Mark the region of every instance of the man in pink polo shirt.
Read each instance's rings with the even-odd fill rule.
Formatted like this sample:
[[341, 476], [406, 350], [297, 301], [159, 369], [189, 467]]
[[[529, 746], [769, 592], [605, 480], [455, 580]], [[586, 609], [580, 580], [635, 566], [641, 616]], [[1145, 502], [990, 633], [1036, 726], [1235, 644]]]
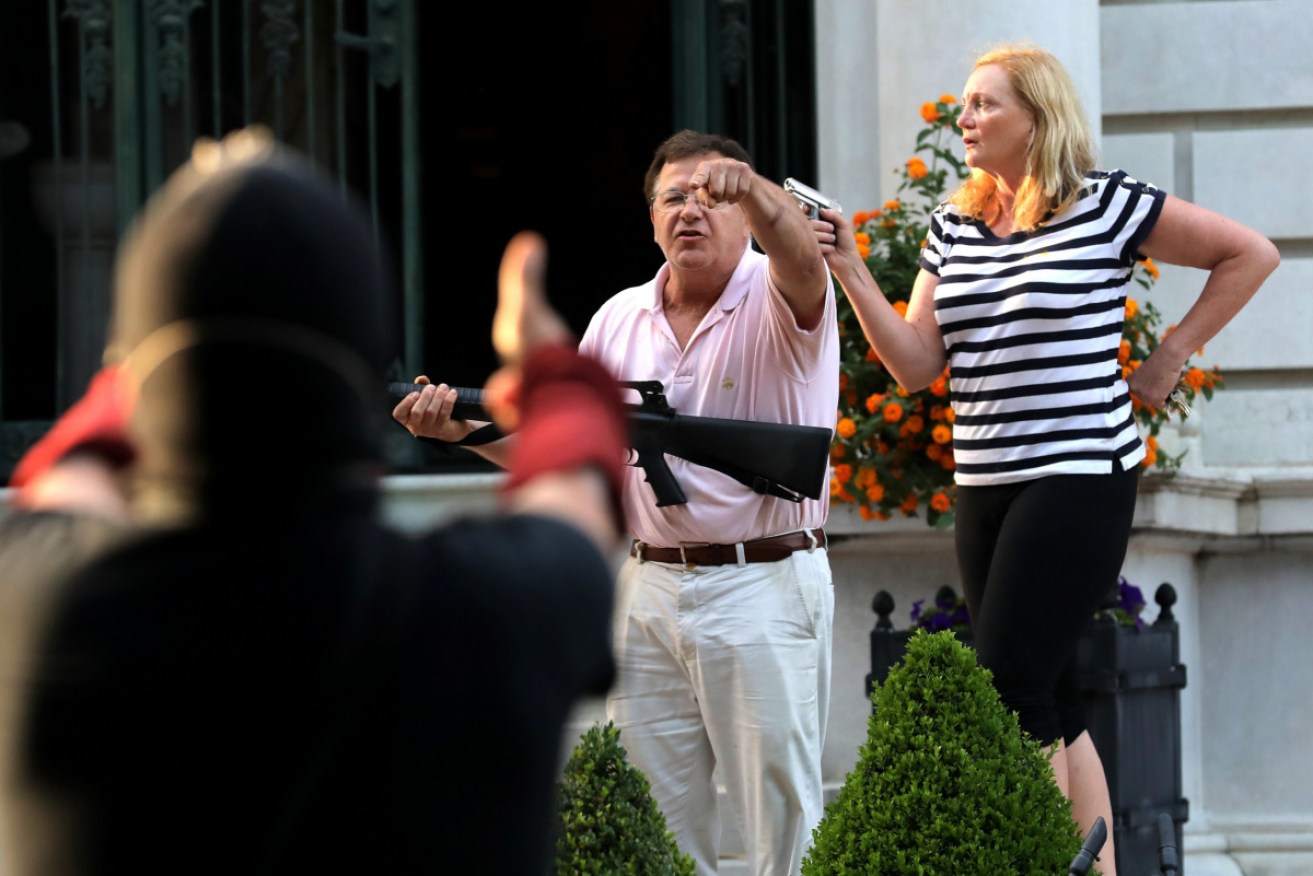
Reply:
[[[659, 508], [640, 468], [628, 468], [622, 496], [634, 542], [619, 575], [614, 635], [619, 676], [606, 705], [633, 763], [643, 770], [681, 848], [694, 856], [699, 874], [715, 874], [720, 850], [720, 821], [712, 769], [720, 767], [754, 875], [796, 874], [823, 810], [821, 759], [828, 709], [834, 591], [824, 541], [827, 500], [794, 502], [756, 493], [720, 472], [667, 457], [688, 503]], [[624, 380], [659, 380], [679, 414], [834, 427], [838, 395], [839, 358], [834, 293], [814, 232], [800, 209], [779, 186], [757, 175], [743, 146], [728, 138], [684, 130], [658, 146], [644, 183], [656, 240], [667, 260], [651, 281], [613, 296], [594, 316], [579, 347]], [[393, 414], [415, 434], [451, 441], [463, 438], [470, 428], [448, 419], [456, 394], [441, 385], [407, 397]], [[504, 442], [475, 448], [494, 460], [503, 458]]]

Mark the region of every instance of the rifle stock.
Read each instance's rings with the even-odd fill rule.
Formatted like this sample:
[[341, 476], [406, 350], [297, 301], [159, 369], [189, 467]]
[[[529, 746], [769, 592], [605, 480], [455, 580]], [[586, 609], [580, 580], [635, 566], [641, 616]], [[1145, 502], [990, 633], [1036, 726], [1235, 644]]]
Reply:
[[[687, 503], [687, 498], [665, 459], [666, 454], [721, 472], [757, 492], [800, 503], [803, 497], [819, 499], [824, 489], [832, 431], [819, 427], [683, 415], [668, 407], [659, 381], [622, 382], [642, 395], [642, 404], [629, 404], [630, 445], [637, 455], [637, 465], [642, 468], [660, 507]], [[481, 389], [456, 388], [458, 397], [452, 417], [464, 419], [490, 420], [485, 411]], [[423, 387], [415, 384], [393, 383], [388, 385], [390, 394], [399, 399]]]

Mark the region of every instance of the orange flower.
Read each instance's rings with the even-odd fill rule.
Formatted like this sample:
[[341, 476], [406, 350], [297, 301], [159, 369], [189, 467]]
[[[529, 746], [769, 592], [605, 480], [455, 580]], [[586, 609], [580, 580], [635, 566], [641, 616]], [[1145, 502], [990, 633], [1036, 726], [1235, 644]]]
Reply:
[[1154, 465], [1158, 458], [1158, 443], [1155, 437], [1151, 435], [1146, 438], [1146, 454], [1145, 458], [1142, 462], [1142, 467], [1148, 468]]
[[917, 157], [913, 157], [906, 162], [906, 166], [908, 175], [911, 179], [916, 180], [924, 178], [928, 172], [924, 161]]
[[909, 516], [914, 513], [919, 505], [919, 497], [914, 493], [909, 493], [899, 508], [905, 515]]
[[1138, 312], [1138, 303], [1132, 298], [1128, 297], [1125, 306], [1125, 318], [1128, 320], [1134, 318]]
[[936, 492], [931, 498], [930, 503], [930, 507], [934, 510], [942, 513], [948, 511], [951, 507], [951, 501], [945, 493], [941, 492]]
[[945, 407], [941, 405], [934, 405], [930, 408], [928, 416], [933, 421], [942, 421], [945, 417]]
[[838, 420], [836, 427], [836, 433], [843, 439], [851, 438], [857, 430], [855, 422], [851, 418], [843, 417]]
[[880, 362], [877, 352], [872, 347], [868, 347], [864, 357], [865, 361], [870, 362]]
[[884, 487], [877, 483], [868, 487], [865, 492], [868, 501], [873, 502], [878, 502], [882, 500], [884, 496]]
[[857, 232], [854, 236], [859, 256], [864, 260], [870, 257], [871, 249], [871, 239], [869, 235], [863, 232]]
[[900, 316], [906, 318], [908, 307], [907, 302], [901, 301], [895, 301], [892, 306]]
[[1160, 274], [1159, 270], [1151, 258], [1147, 257], [1139, 262], [1154, 281], [1159, 279]]
[[848, 493], [840, 483], [835, 479], [831, 479], [831, 495], [832, 499], [836, 498], [842, 501], [850, 503], [856, 502], [855, 497]]
[[940, 424], [935, 426], [932, 432], [932, 438], [935, 443], [940, 445], [950, 443], [952, 436], [952, 429], [946, 425]]
[[863, 520], [869, 522], [876, 519], [873, 511], [865, 505], [861, 505], [859, 508], [859, 514]]
[[942, 103], [951, 105], [956, 103], [956, 97], [951, 94], [942, 94], [939, 98], [939, 102]]
[[867, 490], [877, 483], [877, 476], [875, 470], [867, 466], [862, 466], [858, 471], [854, 479], [854, 485], [860, 489]]
[[927, 124], [931, 124], [938, 120], [941, 114], [938, 111], [935, 102], [927, 102], [922, 104], [920, 111], [920, 115]]
[[900, 385], [895, 386], [895, 392], [899, 397], [904, 398], [908, 398], [909, 394], [907, 390]]
[[872, 214], [867, 211], [859, 211], [854, 214], [851, 221], [855, 228], [859, 228], [872, 218]]
[[895, 423], [901, 420], [904, 414], [903, 407], [894, 401], [884, 406], [882, 413], [884, 420], [889, 423]]
[[887, 201], [884, 205], [884, 210], [889, 211], [899, 211], [902, 207], [901, 201], [897, 199]]
[[903, 427], [904, 434], [913, 434], [918, 433], [924, 429], [924, 418], [919, 415], [912, 415], [906, 422]]
[[840, 373], [839, 378], [839, 387], [840, 391], [846, 390], [848, 383], [848, 375], [844, 373]]
[[849, 391], [844, 397], [847, 404], [850, 407], [856, 406], [857, 402], [857, 398], [856, 393]]
[[1130, 342], [1124, 339], [1120, 342], [1118, 356], [1118, 363], [1124, 365], [1129, 359], [1131, 348]]
[[931, 443], [925, 449], [925, 455], [932, 461], [936, 461], [940, 460], [944, 453], [944, 449], [943, 445], [936, 443]]
[[1183, 378], [1186, 384], [1193, 390], [1198, 391], [1203, 387], [1206, 379], [1203, 371], [1199, 368], [1191, 367], [1186, 373]]
[[831, 446], [830, 455], [832, 461], [835, 460], [842, 459], [846, 454], [846, 448], [844, 445], [835, 443]]
[[950, 424], [954, 423], [956, 414], [954, 410], [950, 407], [945, 410], [945, 420]]
[[948, 471], [952, 471], [956, 468], [954, 456], [950, 453], [945, 453], [940, 460], [940, 464], [943, 469]]
[[839, 483], [844, 484], [848, 483], [852, 478], [852, 469], [851, 465], [845, 463], [834, 466], [834, 477]]
[[885, 397], [883, 393], [876, 393], [869, 396], [866, 400], [865, 405], [868, 413], [875, 414], [877, 409], [883, 401]]
[[929, 388], [930, 392], [935, 396], [939, 397], [943, 397], [947, 395], [949, 390], [948, 381], [946, 377], [942, 375], [932, 382]]

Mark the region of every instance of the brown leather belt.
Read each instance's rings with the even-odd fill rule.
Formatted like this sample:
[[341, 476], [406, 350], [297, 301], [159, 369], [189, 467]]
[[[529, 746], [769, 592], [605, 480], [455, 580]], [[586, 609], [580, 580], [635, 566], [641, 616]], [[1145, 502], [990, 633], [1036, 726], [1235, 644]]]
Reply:
[[742, 556], [740, 561], [739, 544], [686, 544], [679, 547], [656, 547], [637, 541], [632, 542], [630, 554], [643, 561], [684, 564], [690, 568], [700, 565], [720, 565], [746, 563], [775, 562], [786, 558], [796, 551], [827, 547], [827, 540], [824, 531], [819, 528], [807, 532], [801, 531], [742, 542]]

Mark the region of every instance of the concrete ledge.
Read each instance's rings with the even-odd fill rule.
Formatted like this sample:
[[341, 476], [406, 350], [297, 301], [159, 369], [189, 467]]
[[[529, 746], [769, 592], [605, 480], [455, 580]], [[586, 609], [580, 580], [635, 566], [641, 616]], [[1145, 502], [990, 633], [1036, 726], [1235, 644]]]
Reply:
[[[1284, 536], [1313, 534], [1313, 467], [1246, 469], [1186, 469], [1169, 479], [1147, 474], [1142, 480], [1133, 524], [1137, 533], [1177, 533], [1198, 536]], [[826, 531], [847, 541], [860, 537], [879, 541], [879, 551], [916, 550], [949, 537], [927, 525], [924, 518], [895, 517], [888, 521], [864, 521], [853, 506], [832, 507]]]
[[1194, 876], [1304, 876], [1313, 872], [1313, 831], [1266, 831], [1262, 830], [1192, 834], [1186, 830], [1183, 852], [1183, 866]]
[[407, 531], [417, 531], [465, 514], [486, 513], [496, 508], [496, 490], [505, 478], [504, 472], [475, 474], [413, 475], [397, 475], [384, 478], [382, 485], [384, 519], [398, 528]]

